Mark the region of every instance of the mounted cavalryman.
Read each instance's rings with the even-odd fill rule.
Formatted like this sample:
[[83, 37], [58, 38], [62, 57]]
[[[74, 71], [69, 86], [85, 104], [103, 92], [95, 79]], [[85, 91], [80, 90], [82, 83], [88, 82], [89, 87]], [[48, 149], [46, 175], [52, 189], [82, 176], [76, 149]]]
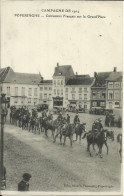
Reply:
[[77, 113], [74, 118], [74, 124], [76, 125], [80, 123], [80, 119], [79, 118], [78, 113]]

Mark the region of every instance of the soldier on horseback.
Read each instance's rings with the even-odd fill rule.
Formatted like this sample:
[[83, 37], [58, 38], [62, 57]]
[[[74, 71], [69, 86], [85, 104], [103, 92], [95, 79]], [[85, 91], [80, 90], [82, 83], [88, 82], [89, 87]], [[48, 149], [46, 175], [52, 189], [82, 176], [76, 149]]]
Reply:
[[80, 123], [80, 119], [79, 118], [78, 113], [77, 113], [74, 118], [74, 123], [75, 125]]
[[63, 118], [62, 113], [60, 112], [57, 119], [59, 121], [57, 122], [62, 122]]
[[70, 123], [70, 117], [68, 113], [67, 115], [67, 119], [66, 120], [69, 125]]
[[42, 118], [47, 118], [47, 115], [45, 109], [42, 114]]

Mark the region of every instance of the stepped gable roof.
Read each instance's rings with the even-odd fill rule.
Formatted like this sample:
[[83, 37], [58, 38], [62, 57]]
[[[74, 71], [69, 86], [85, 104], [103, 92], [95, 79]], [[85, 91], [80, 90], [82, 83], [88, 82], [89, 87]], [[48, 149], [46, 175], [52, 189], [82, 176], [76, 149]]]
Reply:
[[123, 72], [112, 72], [106, 79], [106, 81], [114, 81], [112, 82], [117, 81], [121, 81], [122, 80]]
[[[38, 84], [41, 80], [41, 76], [42, 75], [38, 74], [22, 73], [16, 72], [13, 71], [12, 68], [9, 67], [8, 70], [9, 68], [8, 72], [2, 81], [3, 82], [8, 83], [23, 84]], [[5, 69], [7, 69], [6, 67]]]
[[93, 77], [72, 77], [74, 78], [70, 78], [67, 82], [66, 85], [91, 85], [94, 79]]
[[53, 76], [65, 76], [66, 79], [69, 78], [74, 75], [74, 73], [71, 65], [57, 65], [59, 66], [55, 67], [55, 70]]
[[95, 81], [92, 87], [105, 87], [106, 83], [106, 78], [108, 78], [108, 76], [113, 72], [98, 72], [100, 73], [96, 74]]

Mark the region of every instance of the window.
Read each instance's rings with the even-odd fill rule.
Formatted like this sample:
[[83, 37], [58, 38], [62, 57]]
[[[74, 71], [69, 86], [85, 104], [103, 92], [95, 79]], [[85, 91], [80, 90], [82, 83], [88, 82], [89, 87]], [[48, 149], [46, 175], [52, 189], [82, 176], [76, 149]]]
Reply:
[[40, 87], [40, 91], [44, 90], [43, 89], [43, 87]]
[[56, 89], [54, 89], [54, 95], [56, 95]]
[[79, 91], [82, 91], [82, 88], [79, 88]]
[[34, 106], [37, 102], [37, 98], [34, 98]]
[[37, 88], [34, 88], [34, 96], [37, 96]]
[[31, 98], [28, 98], [28, 104], [31, 104]]
[[105, 106], [105, 102], [100, 102], [100, 106]]
[[61, 89], [61, 95], [63, 95], [63, 89]]
[[25, 87], [22, 87], [22, 96], [25, 96]]
[[32, 88], [29, 88], [28, 95], [31, 96], [32, 94]]
[[47, 94], [44, 94], [44, 99], [47, 99]]
[[121, 87], [120, 86], [120, 83], [119, 82], [115, 82], [115, 83], [114, 87], [117, 88]]
[[7, 95], [10, 95], [10, 87], [7, 87]]
[[94, 106], [97, 106], [97, 102], [93, 102], [92, 105], [92, 106], [96, 107]]
[[18, 96], [18, 87], [15, 87], [15, 96]]
[[57, 89], [57, 95], [59, 95], [59, 89]]
[[92, 94], [93, 98], [96, 98], [96, 93], [94, 91]]
[[72, 99], [75, 100], [75, 94], [72, 94]]
[[68, 88], [66, 88], [66, 92], [68, 92]]
[[102, 93], [102, 98], [106, 98], [105, 92]]
[[75, 88], [72, 88], [72, 91], [75, 91]]
[[87, 100], [87, 94], [84, 94], [84, 100]]
[[119, 99], [119, 91], [115, 91], [114, 94], [114, 99]]
[[49, 87], [49, 90], [52, 90], [52, 87]]
[[108, 95], [108, 99], [113, 99], [113, 92], [109, 92]]
[[43, 99], [43, 95], [44, 94], [40, 93], [40, 99]]
[[47, 90], [47, 87], [44, 87], [44, 90]]
[[17, 104], [18, 102], [18, 97], [16, 97], [14, 103]]
[[56, 80], [54, 80], [54, 84], [56, 87]]
[[79, 99], [82, 99], [82, 94], [79, 94]]
[[68, 100], [68, 94], [65, 94], [65, 99]]
[[49, 96], [50, 100], [52, 97], [52, 95], [50, 93]]
[[60, 85], [60, 80], [58, 80], [57, 83], [57, 85]]
[[115, 107], [119, 107], [120, 106], [119, 102], [115, 102]]
[[84, 88], [84, 92], [87, 92], [87, 88]]
[[112, 83], [108, 83], [108, 88], [111, 89], [113, 88], [113, 83], [111, 82]]
[[63, 85], [63, 80], [61, 80], [61, 85]]
[[100, 92], [97, 92], [97, 98], [100, 98]]
[[109, 108], [112, 108], [112, 102], [109, 102]]

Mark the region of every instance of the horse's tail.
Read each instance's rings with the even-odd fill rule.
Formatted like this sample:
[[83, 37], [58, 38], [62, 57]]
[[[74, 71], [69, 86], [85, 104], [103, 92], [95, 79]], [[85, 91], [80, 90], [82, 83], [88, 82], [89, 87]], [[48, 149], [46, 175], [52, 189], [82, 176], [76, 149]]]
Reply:
[[82, 138], [82, 139], [86, 138], [87, 133], [84, 133], [83, 137]]

